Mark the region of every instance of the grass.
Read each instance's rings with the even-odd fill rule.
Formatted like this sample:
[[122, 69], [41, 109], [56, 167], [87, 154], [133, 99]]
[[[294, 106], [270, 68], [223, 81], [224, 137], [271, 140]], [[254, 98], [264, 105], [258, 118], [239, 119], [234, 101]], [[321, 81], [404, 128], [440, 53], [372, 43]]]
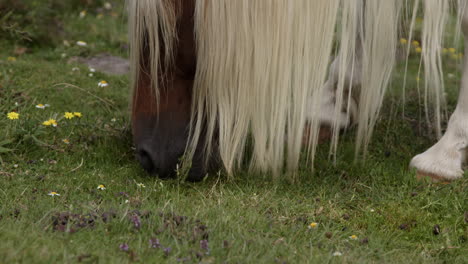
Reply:
[[[327, 158], [328, 144], [320, 145], [315, 172], [303, 166], [295, 183], [239, 172], [233, 180], [222, 174], [213, 174], [201, 183], [189, 183], [176, 180], [161, 180], [144, 173], [134, 158], [129, 127], [128, 80], [126, 76], [108, 76], [98, 73], [89, 78], [87, 67], [67, 63], [69, 56], [92, 55], [103, 51], [124, 56], [125, 30], [123, 19], [111, 16], [78, 18], [78, 14], [70, 14], [64, 17], [64, 27], [75, 39], [67, 39], [72, 44], [79, 40], [88, 42], [87, 48], [60, 46], [53, 48], [33, 48], [13, 61], [6, 60], [16, 48], [9, 42], [1, 41], [0, 59], [0, 142], [8, 139], [0, 156], [0, 258], [4, 263], [99, 262], [108, 263], [147, 262], [192, 263], [336, 263], [466, 263], [468, 233], [467, 178], [448, 184], [435, 184], [417, 181], [408, 166], [411, 157], [429, 147], [435, 140], [426, 130], [419, 113], [420, 106], [415, 96], [408, 94], [404, 116], [398, 95], [390, 97], [377, 127], [366, 163], [354, 163], [353, 131], [344, 136], [335, 167]], [[457, 71], [460, 63], [448, 59], [446, 73], [454, 73], [454, 78], [447, 78], [450, 108], [454, 107], [460, 75]], [[416, 79], [418, 55], [413, 53], [410, 62], [408, 87], [413, 88], [417, 85]], [[83, 117], [66, 120], [61, 116], [67, 111], [83, 113]], [[40, 126], [48, 118], [58, 119], [58, 128]], [[7, 120], [6, 113], [16, 109], [20, 114], [20, 120]], [[111, 86], [104, 88], [96, 87], [100, 80], [107, 80]], [[403, 77], [397, 75], [393, 83], [396, 90]], [[51, 105], [44, 110], [35, 108], [38, 103]], [[319, 223], [316, 228], [308, 229], [311, 222]], [[52, 197], [47, 194], [56, 191], [60, 196]], [[96, 189], [99, 184], [105, 185], [105, 190]], [[332, 256], [339, 251], [343, 256]]]

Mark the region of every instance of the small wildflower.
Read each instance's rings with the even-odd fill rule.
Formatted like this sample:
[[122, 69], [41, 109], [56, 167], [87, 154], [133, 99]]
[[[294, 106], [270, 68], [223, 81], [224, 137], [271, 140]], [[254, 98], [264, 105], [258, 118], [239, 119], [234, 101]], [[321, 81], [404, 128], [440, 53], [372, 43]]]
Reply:
[[56, 196], [60, 196], [60, 194], [56, 192], [52, 191], [53, 192], [49, 192], [48, 195], [53, 197]]
[[87, 43], [83, 41], [78, 41], [77, 40], [76, 45], [84, 47], [88, 46], [87, 45]]
[[70, 112], [65, 112], [64, 117], [67, 119], [72, 119], [74, 116], [74, 114]]
[[131, 216], [131, 221], [133, 224], [135, 228], [136, 229], [140, 229], [141, 225], [141, 222], [139, 216], [137, 214], [133, 214], [135, 215]]
[[61, 58], [66, 58], [67, 54], [66, 53], [62, 53], [61, 56]]
[[67, 40], [63, 40], [63, 45], [67, 47], [71, 46], [70, 45], [69, 41]]
[[335, 252], [331, 255], [337, 257], [338, 256], [342, 256], [342, 253], [338, 251]]
[[101, 184], [102, 185], [98, 185], [97, 189], [100, 190], [104, 190], [107, 188], [105, 186]]
[[47, 126], [51, 126], [56, 127], [57, 125], [57, 121], [54, 119], [50, 119], [48, 120], [43, 122], [42, 125]]
[[151, 238], [149, 241], [150, 247], [153, 248], [160, 248], [161, 246], [159, 239], [155, 238]]
[[111, 3], [107, 2], [105, 3], [104, 4], [104, 8], [108, 10], [112, 9], [112, 7]]
[[15, 120], [19, 119], [20, 114], [16, 112], [11, 112], [7, 114], [7, 118], [11, 120]]
[[51, 106], [48, 104], [37, 104], [35, 107], [39, 109], [46, 109], [44, 108]]
[[422, 52], [422, 48], [420, 47], [416, 47], [415, 51], [418, 53], [421, 53]]
[[96, 72], [95, 68], [90, 67], [89, 70], [89, 71], [94, 73], [95, 72]]
[[314, 222], [313, 222], [309, 224], [308, 228], [311, 229], [316, 229], [318, 227], [318, 223]]
[[18, 164], [14, 164], [13, 166], [14, 168], [18, 168], [20, 166]]
[[407, 44], [408, 40], [407, 42], [407, 39], [404, 38], [400, 38], [400, 44], [403, 44], [401, 45]]
[[140, 188], [146, 188], [146, 186], [142, 183], [137, 183], [137, 187]]
[[352, 235], [348, 238], [352, 240], [356, 240], [359, 238], [355, 235]]
[[93, 77], [95, 75], [93, 73], [89, 73], [88, 75], [89, 77]]
[[84, 18], [86, 16], [87, 12], [88, 11], [84, 10], [80, 12], [79, 15], [80, 18]]
[[17, 60], [16, 57], [11, 57], [11, 56], [6, 59], [11, 62], [15, 62]]
[[456, 53], [456, 49], [454, 48], [449, 48], [448, 51], [453, 54]]
[[171, 252], [171, 248], [169, 246], [168, 248], [164, 248], [163, 251], [166, 257], [169, 256], [170, 252]]
[[201, 240], [200, 243], [200, 248], [206, 251], [210, 251], [209, 250], [208, 240], [204, 239], [205, 240]]
[[123, 202], [126, 203], [126, 204], [130, 202], [129, 201], [128, 199]]
[[82, 113], [80, 112], [73, 112], [73, 114], [76, 118], [77, 117], [81, 118], [82, 117]]
[[69, 144], [71, 142], [67, 139], [63, 139], [62, 142], [66, 144]]
[[370, 211], [371, 212], [375, 212], [375, 210], [371, 208]]
[[448, 78], [452, 78], [451, 79], [455, 77], [456, 76], [452, 73], [448, 73], [448, 76], [447, 74]]
[[81, 70], [77, 67], [74, 67], [73, 66], [72, 71], [78, 71]]
[[98, 87], [107, 87], [109, 84], [104, 80], [103, 80], [98, 83]]
[[412, 40], [412, 45], [415, 47], [419, 47], [420, 45], [419, 41], [415, 40], [413, 42]]
[[126, 252], [127, 250], [128, 252], [129, 248], [128, 244], [124, 243], [119, 245], [119, 249]]
[[116, 122], [116, 118], [112, 118], [111, 121], [112, 122]]

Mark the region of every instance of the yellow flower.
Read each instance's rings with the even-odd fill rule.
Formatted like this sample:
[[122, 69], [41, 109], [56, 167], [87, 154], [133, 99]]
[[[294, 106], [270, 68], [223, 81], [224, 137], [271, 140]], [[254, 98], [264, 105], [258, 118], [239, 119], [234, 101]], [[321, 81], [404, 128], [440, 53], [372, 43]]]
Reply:
[[7, 114], [7, 118], [11, 120], [15, 120], [19, 119], [20, 114], [15, 112], [11, 112]]
[[448, 51], [453, 54], [456, 53], [456, 49], [454, 48], [449, 48]]
[[67, 119], [72, 119], [74, 116], [74, 114], [70, 112], [65, 112], [64, 117]]
[[418, 47], [414, 50], [418, 53], [421, 53], [422, 52], [422, 48], [420, 47]]
[[314, 222], [310, 223], [308, 228], [311, 229], [316, 229], [318, 227], [318, 223]]
[[105, 186], [101, 184], [102, 185], [98, 185], [97, 189], [100, 190], [104, 190], [107, 188]]
[[57, 125], [57, 124], [56, 120], [52, 119], [50, 119], [48, 120], [43, 122], [42, 125], [47, 126], [51, 126], [56, 127]]
[[66, 144], [69, 144], [71, 142], [67, 139], [63, 139], [62, 142]]
[[349, 238], [352, 240], [356, 240], [359, 238], [355, 235], [351, 235]]
[[8, 61], [15, 62], [17, 60], [16, 57], [11, 57], [11, 56], [7, 58]]
[[56, 196], [60, 196], [60, 194], [56, 192], [52, 191], [53, 192], [49, 192], [48, 195], [53, 197]]
[[82, 113], [80, 112], [75, 112], [72, 114], [76, 117], [82, 118], [80, 117], [82, 117]]
[[404, 44], [402, 45], [407, 44], [408, 40], [407, 42], [407, 39], [404, 38], [400, 38], [400, 44]]
[[412, 40], [412, 45], [416, 47], [419, 47], [420, 45], [419, 41], [415, 40], [413, 42]]

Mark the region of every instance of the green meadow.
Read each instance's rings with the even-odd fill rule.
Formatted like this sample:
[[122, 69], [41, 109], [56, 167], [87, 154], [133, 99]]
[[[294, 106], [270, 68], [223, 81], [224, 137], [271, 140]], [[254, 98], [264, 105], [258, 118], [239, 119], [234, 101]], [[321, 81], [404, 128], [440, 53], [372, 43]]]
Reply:
[[[319, 147], [314, 170], [307, 166], [305, 159], [295, 182], [241, 171], [231, 178], [222, 172], [212, 173], [201, 182], [191, 183], [176, 179], [162, 180], [143, 171], [135, 159], [130, 126], [130, 92], [128, 75], [108, 75], [99, 71], [91, 72], [88, 66], [77, 63], [75, 57], [90, 57], [104, 53], [126, 58], [128, 51], [124, 6], [115, 3], [107, 9], [101, 1], [73, 1], [77, 5], [52, 15], [60, 29], [36, 29], [26, 22], [27, 28], [21, 28], [21, 23], [14, 24], [15, 11], [8, 16], [0, 0], [0, 154], [0, 263], [304, 263], [468, 263], [468, 177], [449, 183], [436, 183], [415, 180], [415, 172], [407, 167], [411, 158], [437, 142], [426, 121], [417, 87], [423, 87], [424, 76], [418, 75], [420, 55], [412, 43], [408, 70], [406, 100], [401, 97], [404, 62], [397, 69], [365, 162], [355, 162], [353, 128], [343, 135], [335, 163], [328, 155], [329, 143], [323, 143]], [[460, 80], [461, 58], [460, 46], [444, 53], [448, 111], [454, 110]], [[41, 12], [41, 1], [30, 1], [37, 12]], [[49, 31], [51, 38], [43, 37]], [[106, 82], [108, 86], [97, 85]]]

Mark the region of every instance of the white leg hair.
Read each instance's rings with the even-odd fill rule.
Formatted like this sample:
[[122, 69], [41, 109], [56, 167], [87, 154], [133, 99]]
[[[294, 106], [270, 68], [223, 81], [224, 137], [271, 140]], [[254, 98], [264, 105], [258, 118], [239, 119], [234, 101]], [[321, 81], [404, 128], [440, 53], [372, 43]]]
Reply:
[[[463, 73], [458, 102], [456, 108], [449, 121], [447, 130], [441, 139], [434, 145], [425, 152], [414, 157], [409, 166], [416, 168], [418, 172], [418, 177], [430, 177], [434, 180], [454, 180], [463, 177], [463, 167], [468, 144], [468, 58], [466, 55], [464, 59]], [[462, 29], [465, 39], [465, 55], [468, 52], [468, 13], [465, 5], [462, 20]]]
[[[336, 106], [337, 102], [336, 93], [338, 82], [340, 72], [338, 68], [340, 57], [339, 55], [331, 64], [329, 77], [324, 86], [324, 90], [322, 96], [319, 119], [321, 124], [327, 125], [331, 127], [336, 126], [337, 129], [346, 128], [352, 124], [352, 122], [356, 122], [357, 110], [357, 102], [351, 97], [352, 90], [346, 88], [357, 87], [361, 84], [361, 78], [362, 64], [359, 56], [357, 56], [354, 65], [346, 68], [345, 79], [344, 85], [347, 92], [349, 95], [342, 104], [339, 115], [335, 114]], [[311, 110], [307, 113], [311, 114]]]

